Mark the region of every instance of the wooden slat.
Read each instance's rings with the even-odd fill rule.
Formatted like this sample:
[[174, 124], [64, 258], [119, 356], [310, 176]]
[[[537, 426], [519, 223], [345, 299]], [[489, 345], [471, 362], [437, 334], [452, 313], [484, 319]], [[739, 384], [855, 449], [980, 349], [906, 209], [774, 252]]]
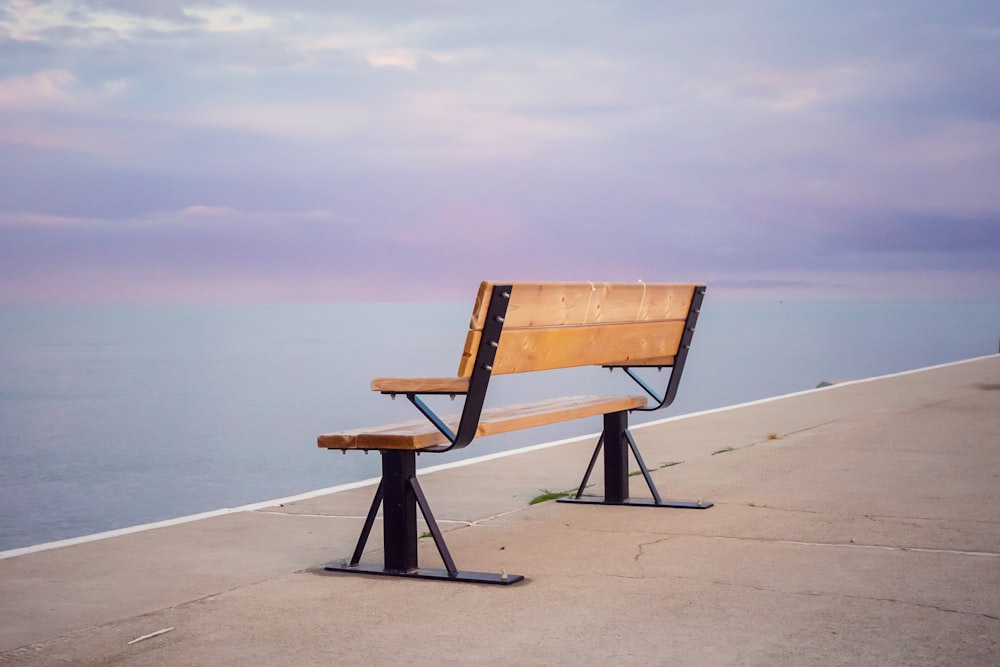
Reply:
[[[319, 435], [317, 441], [319, 448], [338, 449], [422, 449], [428, 447], [447, 443], [447, 439], [425, 419], [421, 419], [393, 424], [351, 430], [337, 433]], [[457, 427], [458, 416], [444, 419], [452, 429]]]
[[472, 315], [469, 326], [470, 330], [481, 331], [483, 327], [489, 307], [489, 303], [493, 286], [499, 283], [484, 281], [480, 285], [474, 305]]
[[629, 366], [640, 367], [644, 366], [651, 367], [672, 367], [675, 363], [676, 358], [673, 354], [669, 356], [663, 356], [648, 358], [636, 358], [625, 360], [621, 360], [613, 362], [606, 362], [602, 365], [611, 366]]
[[[570, 360], [574, 366], [596, 363], [624, 363], [636, 357], [634, 351], [607, 361], [580, 361], [575, 351], [568, 351], [560, 357], [559, 349], [547, 352], [553, 361], [537, 367], [532, 363], [520, 365], [513, 363], [514, 350], [504, 348], [515, 338], [537, 357], [543, 341], [554, 340], [552, 332], [530, 337], [536, 341], [525, 343], [521, 335], [514, 336], [510, 330], [522, 328], [588, 326], [594, 324], [633, 323], [686, 320], [696, 286], [692, 284], [636, 283], [574, 283], [562, 282], [540, 283], [514, 282], [500, 349], [506, 362], [500, 367], [508, 369], [494, 372], [521, 372], [520, 368], [535, 370], [565, 367], [553, 360], [560, 358]], [[483, 282], [479, 289], [457, 375], [462, 378], [471, 376], [492, 289], [496, 282]], [[673, 356], [677, 346], [670, 340], [664, 342], [666, 351], [637, 352], [643, 356]], [[614, 330], [623, 337], [613, 349], [620, 349], [636, 339], [635, 330]], [[602, 333], [602, 343], [608, 345], [614, 338], [611, 330]], [[579, 340], [585, 339], [587, 335], [566, 334]], [[648, 341], [639, 333], [639, 339]]]
[[477, 431], [477, 436], [485, 436], [604, 414], [643, 407], [648, 403], [645, 396], [578, 396], [552, 399], [535, 403], [485, 410]]
[[465, 345], [463, 349], [457, 374], [460, 377], [467, 378], [471, 376], [481, 338], [481, 330], [470, 329], [467, 335]]
[[374, 378], [371, 382], [371, 389], [378, 392], [403, 394], [410, 393], [428, 393], [461, 394], [468, 392], [469, 378]]
[[643, 359], [676, 355], [684, 327], [684, 321], [565, 327], [550, 327], [504, 330], [493, 366], [493, 375], [603, 364], [623, 364], [633, 359]]
[[[643, 396], [574, 396], [500, 408], [492, 408], [483, 411], [476, 435], [480, 437], [614, 412], [644, 407], [648, 400]], [[398, 424], [320, 435], [317, 442], [319, 447], [333, 449], [421, 449], [447, 443], [447, 439], [426, 420], [415, 420]], [[457, 429], [459, 415], [443, 418], [450, 428]]]
[[616, 323], [684, 319], [688, 313], [695, 286], [686, 284], [638, 283], [514, 283], [504, 327], [566, 326], [599, 323]]
[[644, 283], [625, 283], [515, 282], [509, 283], [483, 282], [480, 286], [470, 323], [470, 330], [481, 330], [485, 319], [492, 287], [497, 284], [509, 284], [513, 286], [505, 326], [545, 326], [646, 321], [683, 318], [687, 315], [696, 284]]

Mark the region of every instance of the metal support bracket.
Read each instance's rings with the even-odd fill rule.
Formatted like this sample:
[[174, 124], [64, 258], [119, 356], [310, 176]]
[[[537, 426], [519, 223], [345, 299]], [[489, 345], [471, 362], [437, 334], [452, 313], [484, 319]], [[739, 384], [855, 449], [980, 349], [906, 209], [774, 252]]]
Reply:
[[[611, 369], [620, 368], [644, 391], [654, 400], [654, 404], [643, 408], [636, 408], [636, 411], [655, 411], [671, 405], [675, 399], [701, 309], [704, 298], [705, 290], [704, 286], [695, 287], [677, 353], [674, 358], [667, 384], [662, 396], [653, 389], [632, 369], [636, 367], [624, 364], [606, 366]], [[660, 369], [668, 366], [655, 366]]]
[[[511, 295], [512, 285], [495, 285], [492, 290], [490, 299], [477, 350], [475, 366], [471, 373], [457, 430], [453, 431], [416, 393], [406, 393], [407, 398], [417, 409], [448, 440], [448, 444], [424, 448], [424, 452], [440, 453], [465, 447], [474, 439], [484, 405], [487, 388], [492, 375], [492, 368], [497, 352], [499, 341]], [[388, 392], [391, 396], [396, 392]]]
[[[713, 506], [713, 502], [699, 501], [662, 500], [652, 479], [650, 473], [628, 428], [628, 411], [604, 414], [604, 427], [583, 479], [574, 497], [560, 498], [557, 502], [591, 504], [647, 506], [692, 509], [706, 509]], [[649, 499], [637, 499], [629, 497], [629, 486], [628, 457], [630, 450], [634, 457], [653, 497]], [[604, 454], [604, 467], [605, 493], [604, 497], [583, 496], [583, 492], [588, 482], [602, 447]]]
[[[492, 584], [507, 585], [523, 580], [523, 575], [464, 571], [457, 569], [416, 476], [415, 451], [386, 450], [382, 452], [382, 479], [377, 489], [351, 560], [329, 563], [323, 567], [327, 571]], [[418, 506], [445, 567], [445, 569], [419, 568], [417, 556], [417, 511]], [[360, 564], [360, 561], [380, 506], [383, 508], [383, 536], [384, 566]]]

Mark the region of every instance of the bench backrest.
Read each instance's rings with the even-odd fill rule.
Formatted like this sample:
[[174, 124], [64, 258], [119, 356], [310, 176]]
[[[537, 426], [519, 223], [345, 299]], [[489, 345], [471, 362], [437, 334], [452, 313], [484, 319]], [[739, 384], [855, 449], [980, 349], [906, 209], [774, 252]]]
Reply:
[[[697, 311], [704, 291], [703, 285], [654, 283], [482, 282], [478, 293], [458, 373], [459, 377], [471, 377], [478, 358], [484, 356], [483, 331], [496, 324], [489, 321], [490, 313], [501, 313], [499, 342], [489, 354], [490, 374], [504, 374], [592, 365], [623, 366], [673, 366], [675, 358], [684, 343], [686, 325], [694, 303]], [[497, 298], [507, 299], [505, 312], [502, 304], [490, 303]]]

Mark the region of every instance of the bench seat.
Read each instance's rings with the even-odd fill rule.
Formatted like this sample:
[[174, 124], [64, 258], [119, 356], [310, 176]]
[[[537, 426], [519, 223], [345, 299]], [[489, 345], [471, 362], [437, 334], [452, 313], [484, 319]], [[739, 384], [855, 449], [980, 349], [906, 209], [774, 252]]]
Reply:
[[[610, 395], [575, 396], [550, 399], [537, 402], [483, 410], [475, 436], [480, 437], [517, 430], [645, 407], [647, 403], [646, 396]], [[446, 437], [425, 418], [406, 422], [321, 435], [318, 438], [318, 447], [327, 449], [396, 450], [418, 450], [448, 443]], [[460, 415], [455, 415], [441, 420], [453, 430], [457, 429]]]

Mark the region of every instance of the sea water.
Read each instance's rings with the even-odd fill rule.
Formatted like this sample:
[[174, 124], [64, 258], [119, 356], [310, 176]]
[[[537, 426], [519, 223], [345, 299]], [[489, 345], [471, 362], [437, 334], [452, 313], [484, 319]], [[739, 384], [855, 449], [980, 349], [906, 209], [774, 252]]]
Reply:
[[[472, 307], [466, 303], [345, 303], [218, 306], [0, 306], [0, 550], [8, 549], [270, 499], [378, 476], [379, 456], [353, 452], [346, 455], [316, 448], [315, 436], [322, 432], [407, 420], [419, 416], [405, 400], [393, 401], [367, 389], [375, 376], [454, 376]], [[821, 381], [869, 377], [995, 353], [1000, 333], [1000, 304], [940, 302], [714, 302], [708, 294], [675, 404], [665, 411], [638, 416], [633, 421], [649, 420], [813, 388]], [[588, 368], [493, 378], [489, 403], [499, 405], [556, 395], [636, 391], [623, 373]], [[481, 439], [464, 451], [419, 457], [425, 465], [599, 431], [599, 418]], [[460, 402], [438, 407], [443, 412], [460, 411]]]

